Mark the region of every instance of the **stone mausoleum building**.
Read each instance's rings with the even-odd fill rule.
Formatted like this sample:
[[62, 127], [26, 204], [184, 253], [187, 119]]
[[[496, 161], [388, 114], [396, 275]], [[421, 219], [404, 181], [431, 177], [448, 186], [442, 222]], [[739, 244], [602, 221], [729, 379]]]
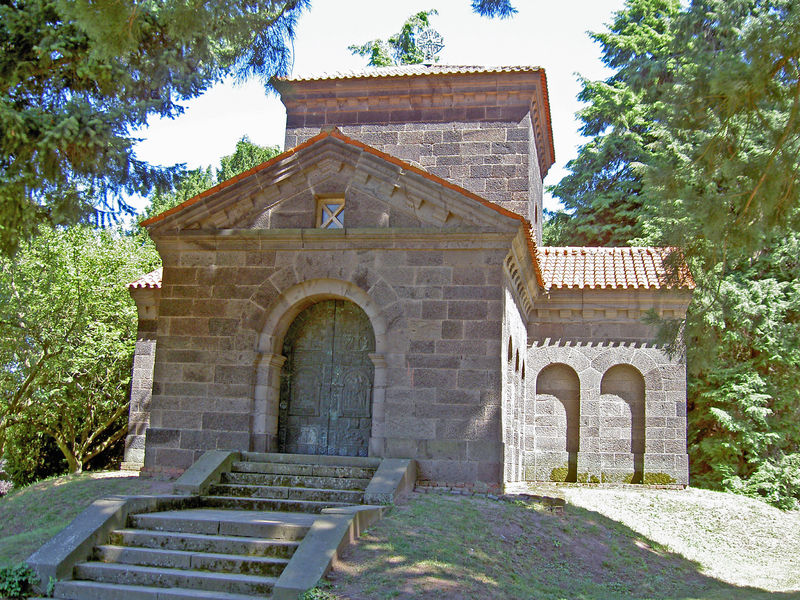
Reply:
[[423, 481], [488, 489], [531, 480], [687, 483], [685, 365], [653, 343], [655, 329], [642, 318], [650, 311], [669, 319], [683, 319], [693, 285], [689, 274], [670, 278], [665, 268], [666, 248], [542, 247], [542, 179], [555, 160], [545, 72], [535, 67], [461, 67], [421, 65], [280, 81], [277, 86], [287, 110], [286, 152], [144, 223], [157, 246], [164, 268], [129, 285], [140, 315], [125, 461], [153, 473], [179, 474], [208, 449], [415, 458]]

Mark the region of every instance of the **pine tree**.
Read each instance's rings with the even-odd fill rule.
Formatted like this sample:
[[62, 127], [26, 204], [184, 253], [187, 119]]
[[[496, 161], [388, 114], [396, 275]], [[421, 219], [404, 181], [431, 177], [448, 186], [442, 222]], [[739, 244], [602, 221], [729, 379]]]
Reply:
[[602, 47], [602, 61], [616, 72], [604, 81], [581, 80], [582, 88], [577, 98], [588, 105], [577, 113], [583, 124], [579, 133], [592, 138], [579, 149], [578, 156], [566, 165], [571, 172], [549, 190], [553, 196], [562, 200], [564, 211], [551, 216], [559, 221], [556, 237], [553, 227], [545, 242], [555, 245], [621, 246], [642, 235], [641, 210], [646, 200], [643, 185], [643, 167], [652, 161], [653, 115], [659, 82], [668, 76], [671, 33], [670, 22], [678, 14], [680, 7], [678, 0], [628, 0], [624, 9], [616, 14], [608, 32], [589, 34]]
[[160, 168], [138, 160], [134, 153], [135, 133], [151, 116], [174, 117], [182, 112], [181, 102], [199, 96], [213, 84], [229, 76], [241, 78], [260, 76], [266, 85], [272, 76], [288, 74], [291, 63], [291, 44], [298, 15], [309, 5], [309, 0], [269, 0], [217, 3], [189, 3], [171, 0], [155, 3], [112, 0], [65, 2], [58, 0], [14, 0], [0, 4], [0, 253], [13, 254], [21, 240], [31, 237], [40, 223], [67, 224], [96, 216], [95, 208], [129, 209], [121, 199], [124, 192], [147, 194], [151, 189], [169, 187], [180, 169]]

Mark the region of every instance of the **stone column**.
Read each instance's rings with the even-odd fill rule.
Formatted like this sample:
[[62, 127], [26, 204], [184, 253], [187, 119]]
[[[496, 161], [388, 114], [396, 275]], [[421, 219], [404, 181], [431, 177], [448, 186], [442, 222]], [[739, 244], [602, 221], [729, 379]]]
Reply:
[[384, 354], [372, 353], [368, 355], [375, 368], [374, 373], [372, 396], [372, 429], [369, 444], [369, 456], [375, 456], [380, 457], [384, 456], [385, 440], [386, 435], [385, 428], [385, 395], [387, 375], [387, 363]]

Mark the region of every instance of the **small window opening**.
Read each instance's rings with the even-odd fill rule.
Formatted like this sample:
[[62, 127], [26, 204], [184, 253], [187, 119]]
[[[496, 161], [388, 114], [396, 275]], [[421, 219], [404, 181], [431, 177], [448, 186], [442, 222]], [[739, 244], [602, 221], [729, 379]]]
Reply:
[[322, 198], [318, 200], [317, 223], [317, 227], [325, 229], [340, 229], [344, 228], [344, 214], [345, 202], [344, 198]]

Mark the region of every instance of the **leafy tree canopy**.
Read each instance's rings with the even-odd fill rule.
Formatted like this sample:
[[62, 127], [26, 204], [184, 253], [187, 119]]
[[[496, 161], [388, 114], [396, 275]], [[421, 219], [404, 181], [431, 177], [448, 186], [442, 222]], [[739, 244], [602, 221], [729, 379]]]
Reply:
[[[66, 229], [42, 228], [39, 236], [30, 243], [24, 243], [14, 258], [0, 258], [0, 456], [7, 439], [28, 440], [43, 433], [54, 440], [72, 472], [79, 472], [85, 463], [121, 438], [127, 431], [127, 400], [133, 347], [135, 343], [136, 311], [125, 285], [157, 264], [157, 256], [153, 247], [140, 236], [126, 236], [111, 230], [95, 230], [83, 225]], [[32, 455], [36, 449], [27, 447], [9, 455]]]
[[178, 179], [174, 186], [167, 190], [157, 190], [151, 196], [151, 202], [145, 211], [144, 217], [148, 218], [170, 209], [218, 184], [223, 182], [267, 161], [280, 153], [280, 149], [276, 146], [261, 146], [250, 141], [245, 135], [237, 144], [233, 154], [224, 156], [220, 159], [220, 165], [216, 170], [216, 175], [212, 171], [212, 167], [188, 171]]
[[[423, 53], [417, 46], [416, 40], [421, 31], [430, 27], [430, 17], [438, 14], [438, 10], [433, 9], [425, 11], [421, 11], [409, 17], [398, 32], [386, 40], [380, 39], [372, 40], [362, 44], [355, 44], [348, 47], [352, 54], [368, 58], [368, 65], [377, 67], [397, 65], [418, 64], [422, 63], [425, 57]], [[471, 0], [471, 5], [474, 12], [485, 17], [506, 19], [517, 13], [517, 9], [513, 7], [509, 0]]]

